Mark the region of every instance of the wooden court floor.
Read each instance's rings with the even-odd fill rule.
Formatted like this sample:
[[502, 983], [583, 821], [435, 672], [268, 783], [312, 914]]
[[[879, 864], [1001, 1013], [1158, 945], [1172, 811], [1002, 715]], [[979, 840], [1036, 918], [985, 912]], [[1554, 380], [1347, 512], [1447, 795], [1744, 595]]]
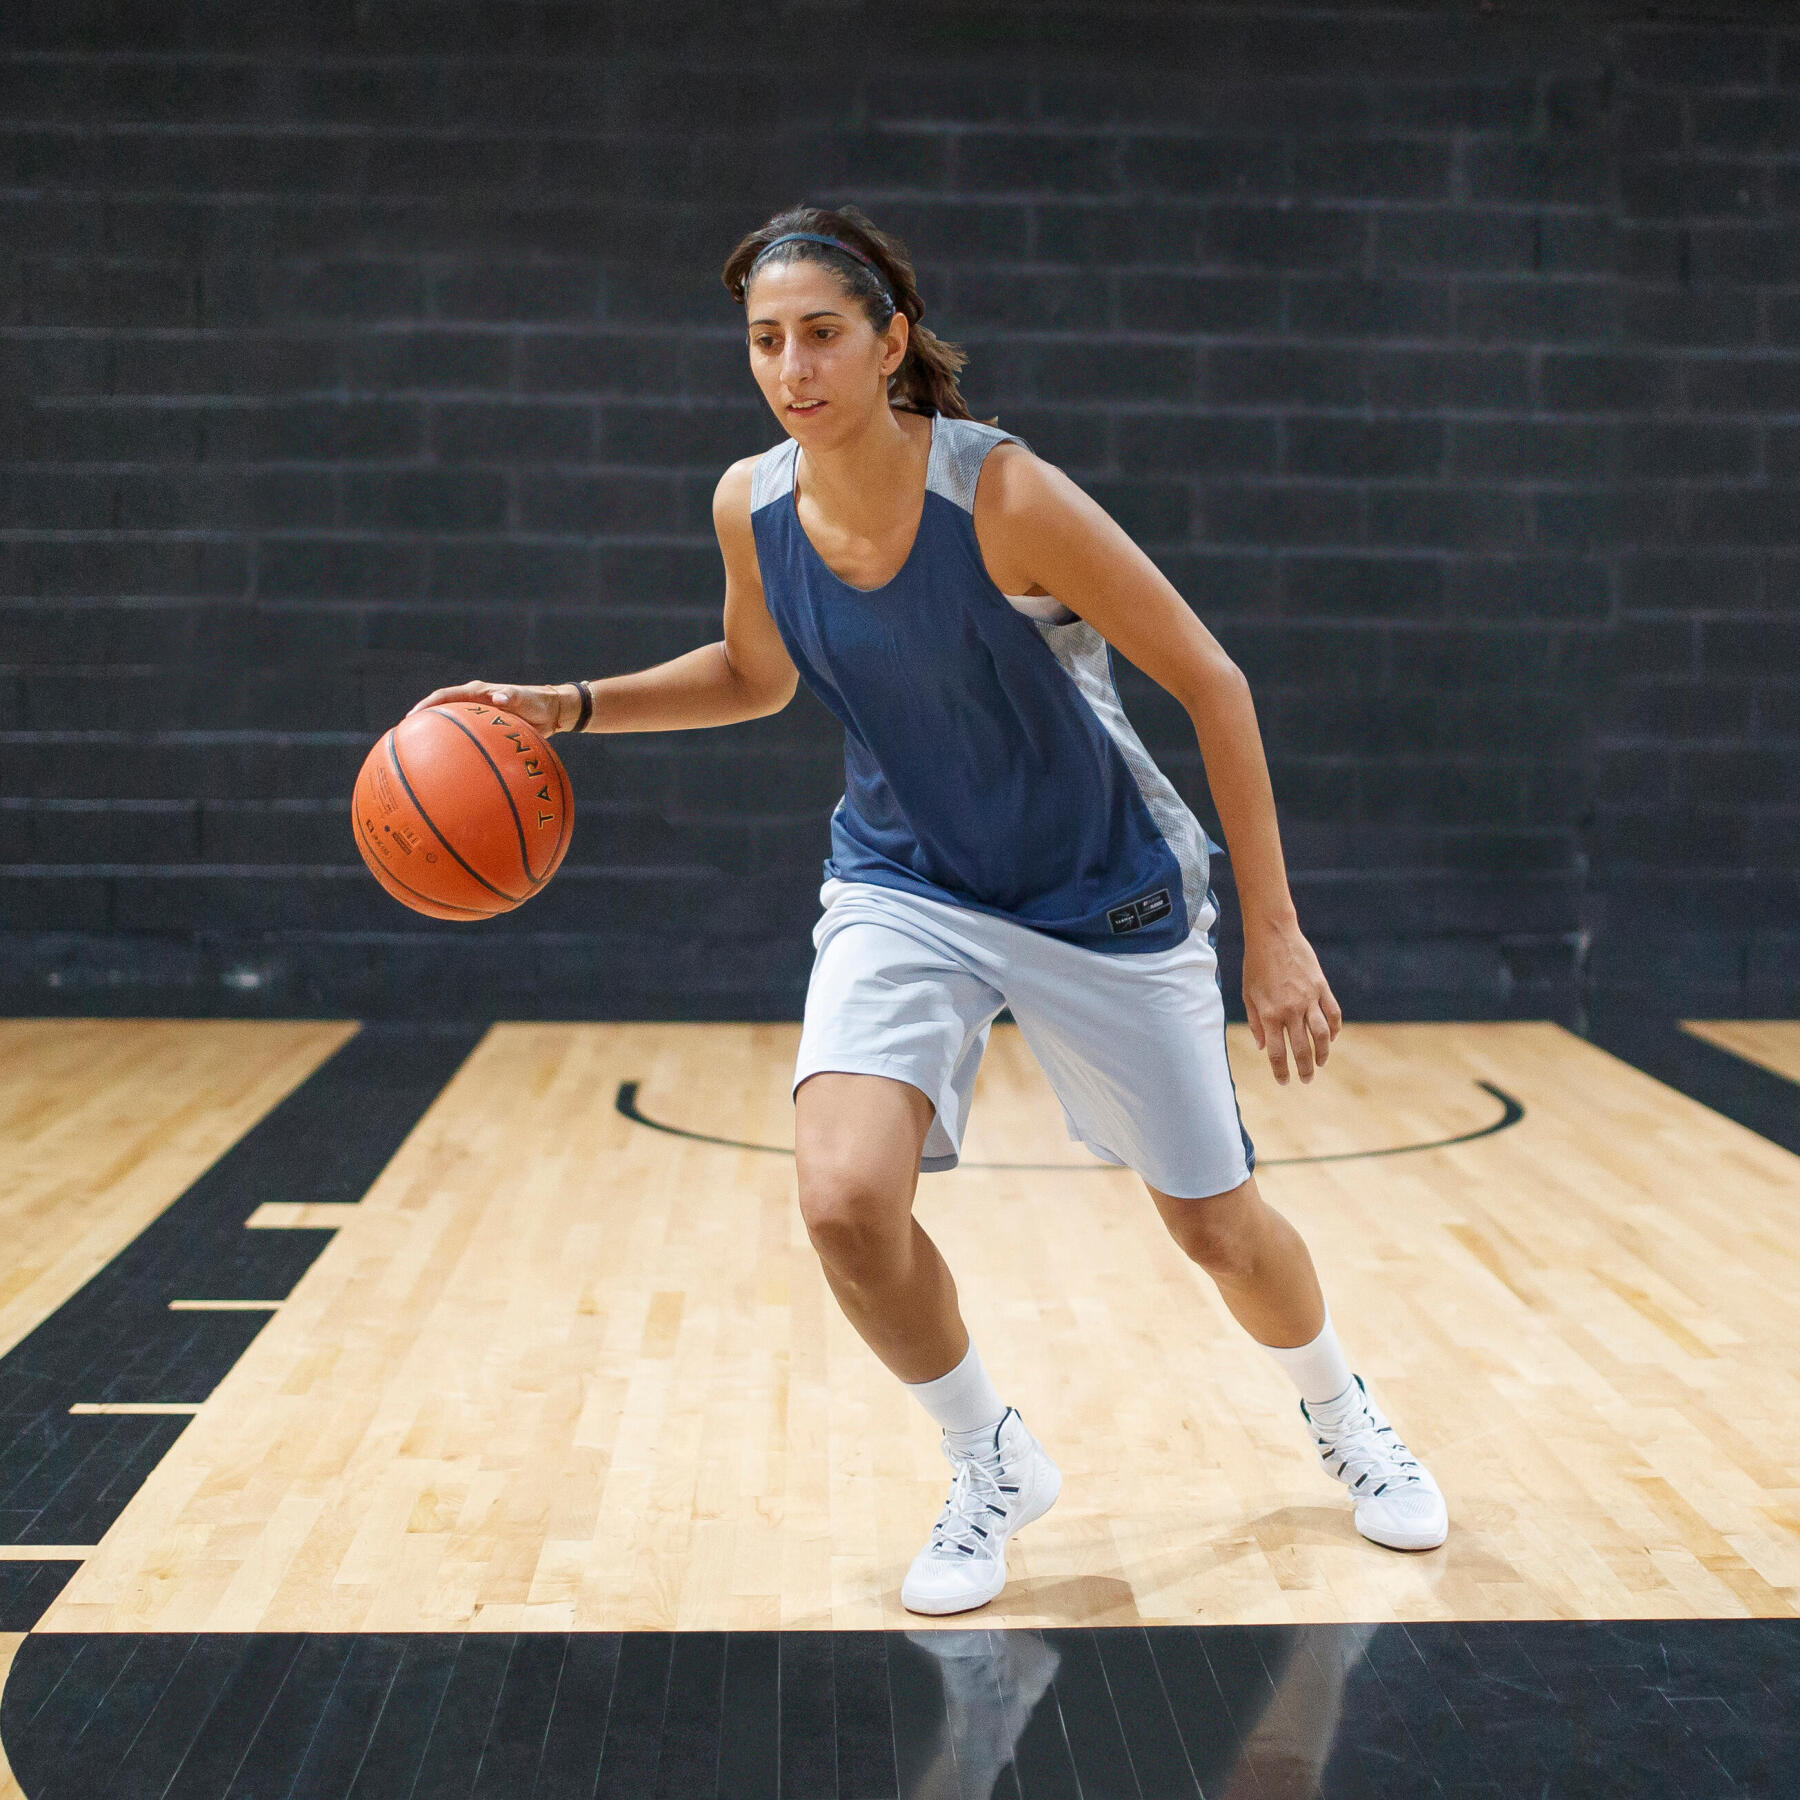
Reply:
[[[1555, 1025], [1352, 1025], [1317, 1082], [1278, 1089], [1241, 1028], [1230, 1052], [1265, 1191], [1309, 1236], [1351, 1357], [1447, 1490], [1454, 1525], [1444, 1551], [1406, 1558], [1364, 1544], [1312, 1457], [1285, 1386], [1163, 1234], [1135, 1177], [1101, 1168], [1065, 1140], [1055, 1103], [1012, 1029], [995, 1031], [960, 1171], [922, 1181], [919, 1213], [950, 1257], [983, 1358], [1066, 1471], [1062, 1502], [1012, 1548], [1012, 1581], [985, 1626], [1791, 1616], [1800, 1590], [1800, 1159]], [[267, 1204], [249, 1219], [253, 1232], [334, 1227], [329, 1242], [207, 1398], [177, 1406], [178, 1435], [98, 1543], [0, 1551], [80, 1562], [40, 1631], [457, 1631], [915, 1627], [897, 1586], [945, 1487], [933, 1431], [839, 1319], [793, 1205], [789, 1079], [796, 1027], [500, 1024], [478, 1042], [358, 1205]], [[0, 1353], [15, 1345], [354, 1031], [332, 1023], [18, 1021], [1, 1026]], [[1800, 1023], [1696, 1027], [1732, 1052], [1800, 1080]], [[645, 1120], [760, 1148], [700, 1142], [622, 1115], [622, 1083]]]

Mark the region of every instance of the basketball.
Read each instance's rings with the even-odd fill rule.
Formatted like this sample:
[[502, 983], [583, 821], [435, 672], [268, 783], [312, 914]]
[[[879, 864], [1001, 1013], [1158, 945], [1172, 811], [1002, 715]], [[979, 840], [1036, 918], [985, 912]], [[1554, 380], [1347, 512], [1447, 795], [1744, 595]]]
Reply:
[[370, 870], [388, 893], [416, 912], [446, 920], [479, 920], [510, 911], [543, 887], [558, 868], [570, 843], [573, 815], [571, 787], [560, 759], [533, 727], [512, 714], [475, 702], [458, 702], [410, 714], [386, 733], [365, 759], [353, 792], [353, 823], [357, 845]]

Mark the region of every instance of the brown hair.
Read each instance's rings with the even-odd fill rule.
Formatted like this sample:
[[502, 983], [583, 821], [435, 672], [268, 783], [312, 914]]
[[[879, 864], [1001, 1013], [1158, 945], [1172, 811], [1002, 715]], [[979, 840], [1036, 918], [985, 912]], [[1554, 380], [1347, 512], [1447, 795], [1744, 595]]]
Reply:
[[743, 238], [726, 261], [722, 274], [725, 286], [739, 305], [745, 302], [750, 275], [773, 240], [794, 232], [814, 233], [846, 243], [868, 261], [829, 245], [802, 238], [779, 245], [767, 255], [769, 265], [811, 260], [828, 268], [839, 278], [847, 294], [861, 304], [876, 332], [885, 331], [896, 309], [909, 320], [909, 341], [903, 361], [889, 379], [889, 399], [897, 409], [964, 420], [972, 417], [960, 390], [957, 376], [968, 360], [963, 352], [920, 324], [924, 309], [911, 259], [903, 242], [877, 228], [859, 209], [847, 205], [837, 210], [801, 205], [783, 211]]

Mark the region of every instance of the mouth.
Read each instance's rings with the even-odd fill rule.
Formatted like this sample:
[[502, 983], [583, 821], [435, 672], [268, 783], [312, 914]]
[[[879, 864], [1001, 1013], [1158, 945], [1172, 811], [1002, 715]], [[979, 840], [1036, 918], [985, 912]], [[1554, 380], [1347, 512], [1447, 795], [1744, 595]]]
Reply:
[[810, 415], [823, 407], [827, 402], [817, 399], [789, 401], [785, 409], [788, 413], [803, 416]]

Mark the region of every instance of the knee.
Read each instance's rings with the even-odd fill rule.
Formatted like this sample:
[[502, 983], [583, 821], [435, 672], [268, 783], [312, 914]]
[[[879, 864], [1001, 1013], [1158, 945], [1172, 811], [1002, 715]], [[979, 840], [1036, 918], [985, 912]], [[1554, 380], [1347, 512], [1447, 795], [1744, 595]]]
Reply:
[[1219, 1196], [1206, 1200], [1174, 1202], [1162, 1209], [1169, 1231], [1186, 1256], [1218, 1281], [1231, 1282], [1251, 1278], [1258, 1262], [1258, 1243], [1251, 1208], [1231, 1204], [1232, 1196]]
[[891, 1197], [879, 1192], [851, 1171], [818, 1171], [803, 1179], [800, 1186], [800, 1210], [811, 1242], [821, 1261], [837, 1277], [856, 1284], [878, 1279], [904, 1252], [905, 1234], [895, 1230], [892, 1216], [898, 1210]]

